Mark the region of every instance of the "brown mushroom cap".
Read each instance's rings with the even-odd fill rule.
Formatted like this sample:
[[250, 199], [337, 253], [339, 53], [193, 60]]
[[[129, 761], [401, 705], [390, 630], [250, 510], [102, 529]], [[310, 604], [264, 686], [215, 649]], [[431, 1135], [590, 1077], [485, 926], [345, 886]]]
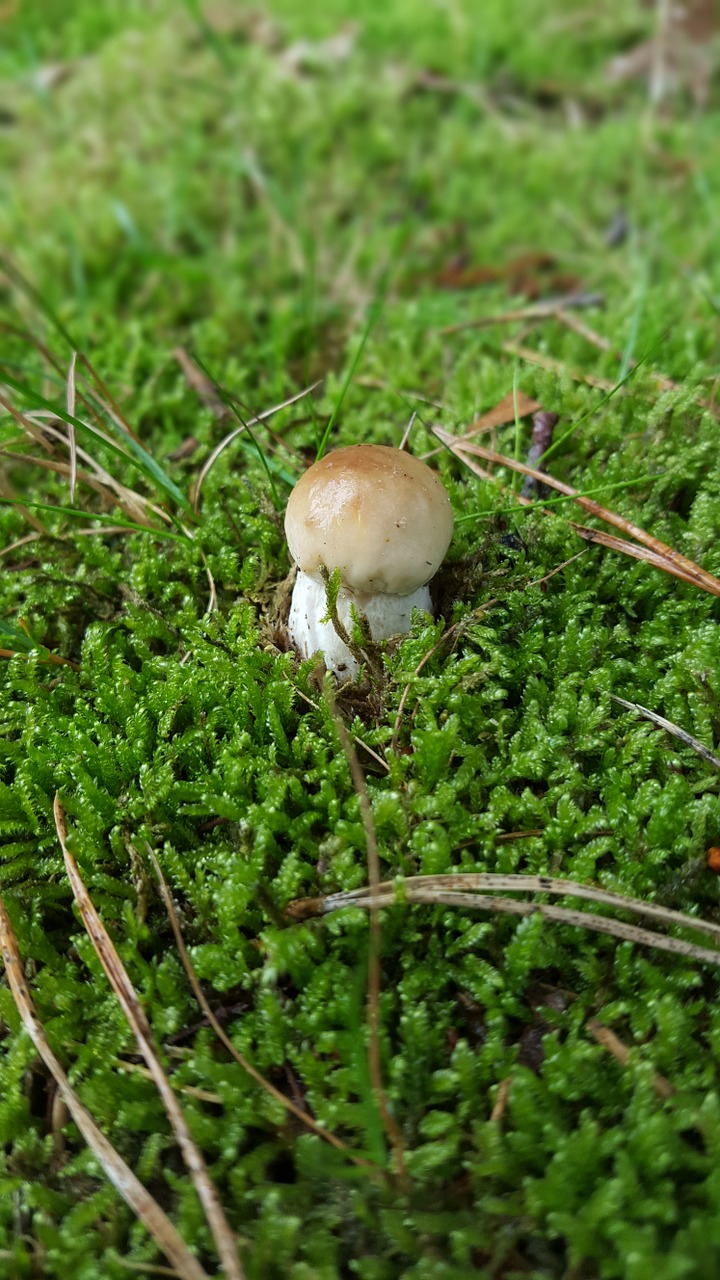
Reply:
[[285, 529], [290, 551], [299, 568], [316, 577], [322, 565], [331, 572], [339, 568], [344, 584], [359, 595], [383, 593], [407, 596], [431, 579], [442, 562], [453, 533], [453, 516], [449, 497], [436, 473], [414, 456], [393, 447], [366, 444], [346, 447], [327, 454], [305, 472], [291, 493], [286, 512]]

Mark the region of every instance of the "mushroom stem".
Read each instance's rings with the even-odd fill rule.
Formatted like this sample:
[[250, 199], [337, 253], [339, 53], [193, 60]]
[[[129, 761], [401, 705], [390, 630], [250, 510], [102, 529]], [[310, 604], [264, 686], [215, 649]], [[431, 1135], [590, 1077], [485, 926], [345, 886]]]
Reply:
[[[299, 569], [293, 592], [289, 620], [289, 635], [305, 658], [318, 651], [323, 653], [327, 667], [342, 679], [357, 679], [359, 664], [338, 634], [328, 615], [326, 586], [322, 580]], [[401, 596], [384, 593], [360, 594], [341, 585], [337, 599], [337, 617], [350, 635], [353, 627], [352, 608], [367, 619], [371, 636], [375, 640], [386, 639], [393, 635], [410, 631], [414, 609], [432, 614], [429, 586], [423, 585], [409, 595]]]

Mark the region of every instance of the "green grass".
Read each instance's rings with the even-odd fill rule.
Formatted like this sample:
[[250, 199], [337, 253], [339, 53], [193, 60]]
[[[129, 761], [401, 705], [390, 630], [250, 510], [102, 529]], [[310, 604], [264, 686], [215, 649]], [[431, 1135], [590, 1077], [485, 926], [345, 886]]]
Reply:
[[[175, 1082], [219, 1095], [216, 1104], [181, 1096], [242, 1249], [248, 1280], [458, 1280], [470, 1275], [580, 1280], [711, 1280], [719, 1270], [718, 1173], [720, 1019], [715, 972], [681, 959], [550, 923], [400, 905], [382, 915], [381, 1061], [411, 1180], [407, 1194], [375, 1180], [282, 1113], [201, 1025], [144, 848], [158, 852], [199, 978], [236, 1046], [269, 1078], [364, 1156], [391, 1167], [365, 1052], [368, 921], [360, 910], [283, 927], [280, 914], [291, 899], [358, 887], [368, 879], [360, 807], [327, 702], [310, 669], [278, 646], [272, 595], [290, 567], [272, 487], [281, 501], [320, 443], [399, 442], [413, 407], [415, 451], [432, 448], [424, 423], [463, 424], [517, 388], [560, 415], [552, 471], [720, 575], [720, 488], [716, 418], [700, 406], [718, 377], [720, 137], [718, 99], [697, 114], [683, 90], [653, 117], [643, 84], [611, 84], [604, 65], [652, 30], [652, 12], [613, 0], [583, 17], [569, 0], [441, 4], [271, 0], [263, 22], [240, 5], [147, 4], [33, 1], [4, 19], [0, 57], [0, 241], [38, 295], [1, 275], [3, 392], [20, 411], [50, 403], [62, 418], [72, 348], [89, 356], [140, 441], [136, 444], [98, 407], [92, 420], [113, 439], [77, 438], [112, 478], [167, 509], [169, 538], [127, 528], [107, 533], [93, 517], [139, 523], [80, 483], [71, 517], [67, 476], [38, 468], [43, 452], [8, 414], [0, 422], [0, 472], [0, 608], [0, 707], [0, 878], [40, 1017], [85, 1104], [212, 1272], [215, 1252], [152, 1083], [116, 1065], [136, 1049], [75, 911], [51, 814], [59, 790], [80, 867], [167, 1054]], [[611, 693], [658, 711], [717, 752], [720, 741], [719, 601], [644, 565], [594, 546], [542, 586], [528, 586], [582, 549], [566, 503], [528, 514], [443, 454], [437, 461], [459, 519], [442, 588], [447, 625], [492, 602], [413, 675], [444, 629], [420, 624], [391, 656], [373, 698], [342, 701], [348, 726], [389, 764], [368, 775], [383, 877], [461, 870], [558, 874], [718, 920], [718, 879], [704, 866], [707, 848], [720, 845], [720, 776], [690, 749], [615, 705]], [[58, 1148], [48, 1116], [48, 1081], [4, 982], [0, 989], [0, 1276], [119, 1280], [165, 1260], [100, 1173], [71, 1122]], [[581, 317], [613, 344], [606, 353], [552, 319], [520, 339], [564, 368], [534, 366], [502, 352], [520, 326], [439, 335], [440, 327], [526, 303], [505, 278], [469, 290], [443, 290], [432, 278], [460, 253], [471, 266], [497, 266], [528, 252], [553, 255], [555, 268], [607, 301]], [[278, 413], [270, 425], [297, 453], [279, 450], [264, 428], [224, 452], [204, 483], [197, 522], [186, 513], [193, 478], [233, 425], [199, 402], [172, 351], [194, 352], [242, 416], [252, 416], [325, 375], [316, 395]], [[359, 29], [345, 62], [316, 50], [302, 75], [282, 55], [296, 40], [327, 40], [354, 18]], [[631, 1049], [622, 1068], [587, 1029], [595, 1016]], [[614, 397], [571, 378], [570, 369], [614, 382], [646, 355], [637, 372]], [[525, 456], [528, 421], [498, 429], [497, 448]], [[620, 208], [631, 223], [627, 241], [611, 249], [605, 231]], [[454, 81], [457, 93], [419, 86], [423, 70]], [[67, 78], [47, 88], [38, 71], [68, 61]], [[503, 1121], [490, 1118], [501, 1082], [511, 1080]], [[394, 722], [408, 680], [412, 683], [394, 752]], [[183, 461], [168, 456], [191, 435], [198, 450]], [[652, 1087], [657, 1071], [675, 1087], [667, 1102]], [[461, 87], [479, 84], [490, 98], [489, 112]], [[678, 384], [658, 392], [657, 372]]]

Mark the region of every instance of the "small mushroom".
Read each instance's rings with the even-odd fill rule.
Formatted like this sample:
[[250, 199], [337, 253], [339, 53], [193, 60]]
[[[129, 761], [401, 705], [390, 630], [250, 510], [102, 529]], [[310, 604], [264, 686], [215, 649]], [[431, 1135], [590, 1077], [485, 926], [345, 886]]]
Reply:
[[353, 627], [352, 607], [366, 618], [372, 638], [378, 640], [409, 631], [414, 609], [433, 613], [428, 585], [445, 556], [453, 531], [453, 516], [449, 497], [436, 473], [415, 457], [391, 446], [355, 445], [330, 452], [304, 472], [289, 498], [284, 525], [290, 552], [298, 567], [289, 616], [289, 635], [305, 658], [320, 650], [328, 668], [340, 677], [356, 678], [359, 665], [327, 616], [326, 585], [322, 575], [339, 570], [342, 584], [337, 599], [337, 617], [349, 634]]

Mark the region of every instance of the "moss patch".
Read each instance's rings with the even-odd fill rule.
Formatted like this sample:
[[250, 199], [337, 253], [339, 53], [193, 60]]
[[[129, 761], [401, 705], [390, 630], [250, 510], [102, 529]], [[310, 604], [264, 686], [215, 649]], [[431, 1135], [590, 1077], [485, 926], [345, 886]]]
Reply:
[[[145, 850], [155, 849], [172, 890], [195, 969], [235, 1045], [275, 1084], [370, 1160], [391, 1167], [366, 1054], [367, 917], [358, 910], [289, 926], [281, 916], [291, 899], [358, 887], [367, 879], [361, 809], [317, 673], [283, 649], [275, 596], [290, 567], [264, 463], [247, 440], [227, 448], [206, 478], [192, 540], [121, 531], [87, 534], [93, 512], [117, 515], [81, 482], [84, 523], [38, 506], [42, 537], [17, 506], [0, 505], [0, 646], [19, 653], [0, 662], [0, 878], [41, 1018], [82, 1099], [211, 1270], [215, 1253], [153, 1086], [135, 1070], [135, 1046], [74, 911], [51, 814], [59, 789], [84, 877], [143, 1001], [176, 1083], [216, 1097], [181, 1096], [254, 1280], [455, 1280], [469, 1276], [714, 1278], [720, 1261], [717, 1207], [719, 1021], [714, 970], [564, 926], [400, 904], [382, 915], [382, 1065], [412, 1182], [404, 1196], [304, 1131], [231, 1060], [202, 1021], [181, 966]], [[648, 11], [612, 2], [581, 23], [572, 4], [475, 7], [273, 2], [262, 17], [240, 7], [123, 6], [34, 2], [6, 21], [0, 67], [0, 150], [6, 175], [0, 234], [41, 294], [44, 309], [5, 279], [4, 373], [62, 408], [70, 353], [47, 309], [99, 370], [144, 447], [185, 495], [231, 418], [198, 399], [173, 351], [194, 351], [249, 415], [328, 375], [313, 397], [281, 411], [258, 438], [281, 502], [333, 415], [373, 302], [387, 289], [330, 441], [398, 443], [413, 408], [415, 452], [434, 447], [426, 424], [463, 425], [517, 387], [560, 416], [557, 438], [587, 415], [551, 460], [553, 471], [720, 575], [716, 411], [720, 149], [717, 102], [692, 119], [682, 95], [650, 115], [645, 85], [610, 81], [605, 64], [649, 33]], [[559, 874], [718, 919], [718, 880], [705, 866], [706, 849], [720, 844], [720, 774], [693, 751], [612, 702], [611, 693], [659, 712], [716, 752], [720, 741], [719, 601], [639, 563], [580, 542], [568, 524], [569, 504], [530, 514], [443, 454], [436, 460], [457, 512], [456, 538], [438, 588], [445, 622], [416, 624], [370, 690], [340, 700], [350, 730], [387, 762], [367, 765], [383, 877], [471, 870]], [[0, 1275], [113, 1280], [164, 1260], [99, 1173], [72, 1124], [53, 1129], [48, 1081], [3, 984], [0, 1002]], [[52, 507], [69, 505], [67, 477], [36, 465], [43, 453], [7, 414], [0, 421], [2, 493]], [[581, 316], [608, 341], [606, 351], [557, 319], [441, 335], [440, 329], [569, 290], [603, 294], [605, 303]], [[116, 480], [159, 502], [153, 482], [99, 441], [81, 442]], [[631, 1048], [622, 1068], [590, 1034], [596, 1016]], [[613, 382], [647, 354], [635, 377], [611, 399], [572, 373]], [[499, 427], [496, 447], [525, 456], [530, 428]], [[449, 274], [476, 270], [475, 288], [446, 288]], [[506, 339], [534, 349], [543, 365], [507, 352]], [[620, 245], [607, 232], [619, 210], [630, 228]], [[654, 1071], [674, 1086], [669, 1102], [653, 1090]], [[52, 348], [54, 369], [27, 334]], [[442, 645], [443, 628], [473, 615]], [[47, 650], [80, 666], [49, 665]]]

